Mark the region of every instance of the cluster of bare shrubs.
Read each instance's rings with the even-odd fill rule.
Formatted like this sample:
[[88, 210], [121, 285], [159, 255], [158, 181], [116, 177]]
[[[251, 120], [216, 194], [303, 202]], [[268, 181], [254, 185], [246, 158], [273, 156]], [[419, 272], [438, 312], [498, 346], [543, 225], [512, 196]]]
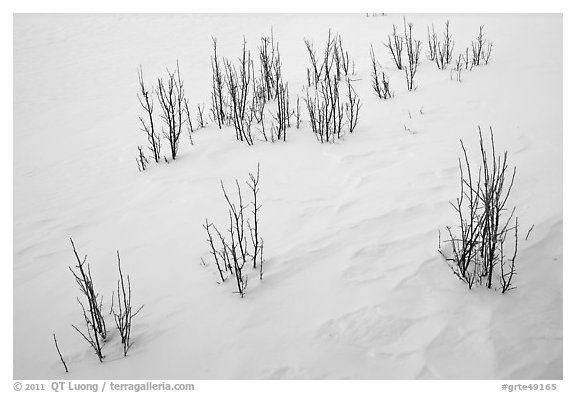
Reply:
[[[479, 33], [475, 40], [473, 40], [470, 47], [466, 47], [462, 53], [458, 54], [455, 65], [451, 70], [451, 79], [455, 79], [462, 82], [462, 70], [471, 70], [476, 66], [488, 64], [492, 54], [493, 43], [487, 40], [484, 34], [482, 25], [479, 29]], [[431, 30], [428, 26], [428, 59], [435, 62], [439, 70], [444, 70], [452, 62], [454, 43], [449, 28], [449, 22], [447, 19], [443, 35], [440, 39], [436, 33], [433, 23]]]
[[[282, 64], [279, 48], [272, 31], [269, 36], [262, 37], [258, 50], [259, 69], [244, 39], [238, 62], [219, 57], [217, 39], [213, 37], [213, 52], [211, 56], [212, 86], [208, 116], [219, 128], [234, 127], [236, 139], [252, 146], [260, 133], [265, 142], [286, 141], [288, 128], [295, 122], [296, 128], [301, 127], [301, 97], [297, 95], [295, 108], [291, 109], [289, 87], [282, 77]], [[354, 73], [354, 64], [343, 46], [342, 37], [329, 31], [327, 43], [322, 58], [318, 59], [312, 42], [305, 39], [311, 66], [307, 69], [308, 87], [305, 100], [308, 108], [316, 108], [310, 113], [312, 127], [321, 142], [332, 141], [342, 136], [345, 127], [352, 133], [357, 125], [360, 101], [348, 77]], [[193, 116], [186, 96], [178, 62], [176, 69], [168, 72], [166, 80], [160, 78], [156, 87], [151, 89], [145, 86], [141, 66], [138, 73], [139, 89], [138, 98], [147, 115], [140, 117], [141, 128], [146, 134], [150, 155], [139, 145], [136, 160], [139, 171], [145, 171], [151, 160], [158, 162], [162, 159], [161, 146], [162, 137], [169, 142], [170, 155], [173, 160], [177, 157], [181, 133], [186, 127], [192, 146]], [[154, 95], [160, 104], [162, 125], [166, 128], [160, 131], [154, 121]], [[197, 105], [196, 120], [198, 128], [207, 126], [207, 119], [204, 113], [204, 106]], [[388, 83], [383, 74], [384, 86]], [[169, 160], [164, 156], [164, 162]]]
[[449, 19], [445, 23], [445, 30], [441, 40], [439, 40], [433, 24], [432, 25], [432, 34], [430, 33], [430, 29], [428, 26], [428, 59], [435, 62], [438, 68], [439, 69], [444, 70], [447, 65], [451, 63], [453, 54], [454, 42], [449, 30]]
[[[288, 84], [283, 81], [279, 48], [272, 31], [269, 36], [262, 37], [258, 50], [259, 70], [244, 39], [241, 56], [237, 62], [218, 56], [217, 38], [213, 38], [213, 52], [211, 56], [212, 79], [211, 106], [208, 111], [210, 119], [220, 128], [233, 126], [237, 140], [253, 145], [259, 132], [265, 141], [286, 141], [287, 130], [294, 118], [297, 129], [301, 126], [300, 96], [296, 97], [295, 109], [291, 109]], [[354, 74], [354, 63], [344, 48], [341, 35], [330, 30], [321, 56], [317, 54], [312, 41], [304, 39], [309, 59], [307, 70], [307, 85], [304, 98], [312, 129], [320, 142], [334, 142], [345, 134], [344, 129], [352, 133], [357, 125], [360, 101], [349, 77]], [[192, 145], [193, 119], [186, 96], [178, 62], [174, 71], [169, 71], [166, 79], [159, 78], [155, 88], [149, 89], [144, 85], [141, 66], [138, 73], [140, 89], [138, 97], [146, 115], [140, 118], [141, 128], [146, 134], [150, 155], [139, 145], [136, 159], [139, 170], [145, 171], [151, 159], [158, 163], [162, 159], [161, 148], [161, 138], [168, 141], [172, 161], [177, 157], [181, 132], [186, 128]], [[404, 19], [402, 35], [394, 24], [385, 44], [398, 70], [403, 70], [408, 91], [416, 90], [415, 76], [419, 68], [422, 42], [413, 37], [413, 24]], [[479, 33], [468, 49], [458, 55], [451, 71], [451, 79], [462, 80], [462, 69], [471, 70], [482, 63], [487, 65], [491, 57], [493, 44], [486, 39], [481, 25]], [[443, 70], [453, 63], [454, 40], [450, 31], [450, 23], [447, 19], [442, 35], [437, 34], [434, 25], [428, 26], [428, 59], [434, 62], [439, 69]], [[390, 80], [378, 62], [371, 46], [371, 85], [376, 95], [382, 99], [390, 99], [394, 94], [390, 88]], [[161, 130], [153, 123], [154, 95], [160, 104], [162, 125]], [[207, 121], [203, 106], [197, 105], [196, 122], [199, 128], [206, 127]]]
[[[261, 44], [258, 48], [260, 60], [260, 78], [256, 79], [253, 109], [258, 112], [257, 120], [261, 126], [260, 132], [262, 133], [265, 141], [275, 142], [280, 140], [286, 142], [286, 129], [291, 127], [291, 119], [294, 115], [294, 111], [290, 110], [290, 99], [288, 84], [283, 81], [281, 69], [281, 61], [278, 43], [274, 41], [273, 31], [270, 36], [261, 38]], [[265, 117], [265, 111], [266, 103], [273, 101], [268, 107], [268, 113], [272, 119], [267, 128], [266, 126]]]
[[471, 47], [466, 47], [463, 53], [459, 54], [455, 66], [451, 71], [451, 79], [454, 79], [454, 74], [457, 81], [462, 81], [461, 74], [463, 69], [471, 71], [474, 67], [488, 64], [492, 55], [493, 43], [487, 40], [483, 31], [484, 26], [482, 24], [479, 28], [478, 36], [471, 43]]
[[337, 33], [334, 37], [329, 30], [328, 37], [321, 64], [318, 59], [312, 42], [305, 39], [305, 43], [309, 56], [311, 65], [307, 70], [308, 87], [306, 91], [305, 101], [312, 130], [320, 142], [334, 142], [345, 134], [346, 130], [352, 134], [357, 125], [360, 106], [360, 100], [351, 82], [350, 76], [353, 72], [354, 67], [350, 68], [350, 59], [347, 51], [343, 49], [341, 36]]
[[[105, 316], [103, 312], [103, 297], [96, 291], [90, 267], [86, 254], [81, 260], [72, 239], [70, 239], [76, 262], [75, 268], [69, 268], [82, 294], [82, 299], [76, 298], [82, 310], [84, 328], [80, 328], [72, 324], [73, 329], [90, 345], [101, 363], [104, 359], [103, 346], [108, 338]], [[117, 284], [116, 299], [113, 291], [110, 313], [114, 317], [114, 321], [119, 332], [124, 355], [126, 357], [131, 346], [131, 336], [132, 318], [137, 315], [143, 306], [133, 311], [131, 299], [132, 295], [131, 285], [129, 276], [124, 277], [121, 267], [120, 255], [117, 251], [119, 278]], [[54, 342], [64, 368], [68, 372], [67, 366], [59, 349], [55, 334], [53, 336]]]
[[210, 252], [212, 256], [220, 278], [223, 284], [228, 278], [233, 277], [236, 283], [237, 293], [244, 297], [248, 283], [248, 275], [245, 270], [247, 264], [259, 270], [259, 279], [263, 280], [263, 267], [264, 263], [263, 254], [264, 242], [259, 231], [259, 212], [261, 205], [258, 200], [260, 176], [260, 168], [258, 163], [256, 175], [249, 173], [250, 180], [245, 183], [249, 189], [251, 199], [249, 203], [244, 202], [240, 185], [236, 179], [237, 201], [233, 201], [228, 194], [221, 180], [221, 188], [228, 206], [229, 225], [227, 231], [223, 233], [212, 223], [207, 220], [203, 226], [207, 234], [207, 241], [210, 247]]
[[[407, 23], [404, 17], [404, 34], [402, 37], [398, 32], [396, 27], [393, 23], [393, 30], [392, 35], [388, 35], [388, 41], [384, 43], [393, 59], [398, 70], [404, 70], [408, 91], [414, 90], [416, 86], [414, 82], [414, 78], [418, 69], [420, 53], [421, 53], [421, 41], [414, 38], [412, 32], [413, 26], [412, 22]], [[373, 76], [372, 74], [373, 88], [380, 98], [379, 92], [381, 89], [375, 76], [376, 62], [373, 53], [373, 49], [371, 49], [371, 55], [373, 66]], [[407, 64], [403, 62], [403, 52], [406, 48], [406, 58]], [[382, 84], [387, 80], [384, 74]]]
[[487, 150], [484, 142], [481, 129], [479, 127], [480, 149], [482, 163], [477, 170], [471, 167], [467, 151], [461, 140], [461, 145], [464, 155], [464, 163], [459, 158], [460, 180], [460, 195], [452, 205], [458, 216], [459, 222], [457, 230], [447, 227], [448, 237], [446, 241], [450, 246], [450, 254], [443, 253], [439, 243], [439, 250], [456, 276], [468, 285], [469, 289], [476, 286], [496, 287], [503, 293], [513, 289], [512, 281], [517, 272], [515, 263], [518, 249], [518, 218], [514, 215], [515, 207], [510, 211], [506, 205], [514, 182], [516, 171], [514, 166], [510, 177], [507, 151], [502, 155], [496, 155], [493, 134], [490, 127], [490, 143]]
[[[393, 59], [397, 69], [404, 71], [408, 90], [413, 90], [417, 87], [414, 82], [414, 77], [418, 69], [421, 46], [421, 42], [413, 38], [412, 33], [413, 23], [408, 23], [404, 20], [404, 36], [400, 35], [395, 24], [391, 35], [388, 35], [387, 40], [384, 44]], [[479, 33], [475, 40], [471, 43], [471, 48], [467, 48], [457, 56], [454, 65], [450, 70], [451, 79], [462, 80], [462, 69], [470, 70], [481, 64], [488, 64], [492, 53], [493, 44], [484, 37], [483, 26], [480, 26]], [[447, 20], [442, 34], [438, 34], [433, 24], [427, 27], [428, 47], [426, 56], [429, 60], [434, 62], [439, 70], [443, 70], [453, 63], [454, 40], [450, 31], [450, 21]], [[377, 70], [375, 58], [371, 47], [372, 71], [372, 88], [381, 99], [388, 95], [384, 93], [387, 82], [385, 74], [380, 79], [380, 74]]]
[[[213, 52], [211, 56], [212, 78], [211, 105], [207, 114], [219, 128], [233, 126], [237, 140], [253, 145], [255, 141], [256, 132], [260, 132], [266, 141], [286, 141], [286, 131], [291, 125], [291, 119], [296, 115], [296, 126], [300, 126], [300, 109], [298, 96], [296, 112], [290, 109], [288, 84], [282, 80], [280, 53], [272, 32], [270, 36], [262, 37], [258, 48], [260, 64], [260, 69], [258, 74], [253, 59], [244, 39], [238, 63], [218, 56], [217, 39], [213, 37]], [[190, 109], [189, 102], [184, 93], [184, 86], [178, 62], [176, 69], [168, 72], [167, 79], [159, 78], [155, 88], [150, 89], [145, 86], [141, 66], [138, 72], [139, 88], [138, 99], [147, 116], [140, 117], [141, 129], [146, 133], [150, 157], [142, 146], [138, 146], [136, 161], [140, 172], [146, 170], [151, 159], [158, 163], [162, 159], [161, 148], [161, 137], [168, 141], [171, 159], [176, 160], [182, 131], [187, 128], [191, 145], [193, 145], [192, 134], [195, 128], [193, 121], [194, 114]], [[207, 124], [207, 117], [204, 112], [204, 106], [196, 105], [196, 120], [197, 128], [204, 128]], [[160, 104], [160, 116], [163, 126], [162, 130], [158, 132], [158, 125], [154, 121], [154, 95]], [[347, 73], [348, 66], [347, 53], [342, 53], [343, 59], [339, 63], [338, 73], [343, 66], [342, 72]], [[164, 161], [169, 162], [165, 155]], [[269, 118], [266, 123], [266, 113]]]
[[342, 137], [347, 129], [351, 134], [357, 125], [360, 105], [360, 100], [351, 84], [350, 79], [346, 79], [344, 87], [344, 93], [340, 92], [341, 86], [341, 82], [334, 76], [318, 83], [318, 87], [313, 89], [312, 94], [308, 91], [305, 100], [312, 130], [320, 142], [334, 142]]
[[[445, 27], [443, 35], [440, 40], [435, 30], [434, 24], [431, 25], [431, 31], [428, 25], [428, 52], [427, 56], [430, 61], [434, 61], [438, 68], [438, 69], [443, 70], [452, 62], [454, 45], [454, 41], [450, 32], [450, 23], [448, 19], [445, 23]], [[461, 81], [461, 73], [464, 60], [468, 58], [468, 48], [466, 48], [466, 58], [463, 54], [459, 54], [454, 68], [450, 70], [451, 78], [452, 79], [456, 78], [457, 81]], [[465, 69], [469, 69], [467, 65]], [[465, 64], [468, 64], [467, 59]]]
[[[220, 127], [233, 125], [236, 132], [236, 139], [245, 142], [249, 145], [254, 145], [256, 132], [260, 132], [266, 141], [274, 142], [279, 140], [286, 141], [286, 130], [291, 126], [290, 121], [294, 114], [290, 109], [288, 84], [283, 81], [281, 69], [281, 60], [278, 43], [274, 41], [273, 31], [270, 36], [262, 37], [258, 50], [260, 65], [258, 74], [250, 52], [246, 47], [246, 41], [243, 42], [243, 47], [238, 66], [235, 66], [229, 59], [223, 59], [223, 72], [217, 53], [217, 41], [213, 38], [212, 75], [212, 107], [210, 111], [214, 120]], [[265, 120], [269, 114], [269, 121]]]

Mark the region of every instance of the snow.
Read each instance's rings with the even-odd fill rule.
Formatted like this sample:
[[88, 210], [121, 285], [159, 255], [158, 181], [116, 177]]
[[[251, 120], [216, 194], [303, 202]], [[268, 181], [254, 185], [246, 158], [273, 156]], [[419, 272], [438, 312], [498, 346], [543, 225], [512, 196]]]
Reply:
[[[450, 81], [450, 71], [439, 71], [423, 54], [414, 92], [409, 92], [381, 42], [403, 15], [208, 14], [196, 15], [15, 15], [14, 19], [14, 252], [13, 259], [14, 313], [14, 379], [563, 379], [562, 38], [561, 14], [408, 15], [418, 39], [426, 41], [426, 25], [434, 23], [438, 31], [448, 17], [459, 54], [470, 43], [482, 23], [495, 48], [490, 64], [463, 73], [463, 82]], [[134, 159], [145, 135], [138, 130], [137, 67], [141, 64], [148, 85], [179, 61], [189, 102], [209, 105], [211, 36], [217, 37], [220, 56], [238, 58], [243, 35], [254, 55], [261, 36], [269, 34], [271, 26], [279, 45], [292, 102], [305, 82], [308, 60], [303, 38], [312, 39], [320, 52], [329, 28], [341, 34], [356, 68], [355, 87], [363, 103], [357, 129], [336, 144], [319, 144], [310, 130], [304, 105], [302, 129], [289, 128], [286, 144], [258, 142], [252, 147], [235, 140], [233, 128], [218, 130], [214, 124], [193, 133], [194, 147], [184, 138], [177, 161], [155, 165], [140, 174]], [[470, 291], [452, 273], [437, 252], [438, 231], [457, 222], [449, 202], [458, 196], [459, 139], [469, 148], [473, 164], [478, 164], [477, 129], [493, 127], [497, 151], [507, 151], [518, 172], [510, 203], [516, 206], [521, 225], [516, 290], [504, 295], [480, 287]], [[219, 285], [202, 227], [205, 217], [223, 227], [228, 216], [219, 180], [232, 187], [234, 179], [245, 181], [259, 162], [261, 169], [261, 229], [265, 244], [264, 281], [251, 271], [246, 296], [240, 299], [231, 281]], [[68, 238], [72, 237], [81, 256], [87, 253], [97, 291], [104, 295], [104, 310], [116, 285], [116, 250], [120, 251], [124, 273], [130, 274], [135, 306], [146, 305], [133, 322], [133, 347], [125, 359], [111, 317], [103, 364], [70, 325], [83, 322], [75, 297], [80, 295], [68, 268], [75, 262]], [[394, 99], [380, 101], [371, 91], [369, 77], [369, 44], [390, 76]], [[52, 343], [54, 332], [71, 373], [65, 374]], [[524, 236], [533, 223], [535, 228], [526, 242]]]

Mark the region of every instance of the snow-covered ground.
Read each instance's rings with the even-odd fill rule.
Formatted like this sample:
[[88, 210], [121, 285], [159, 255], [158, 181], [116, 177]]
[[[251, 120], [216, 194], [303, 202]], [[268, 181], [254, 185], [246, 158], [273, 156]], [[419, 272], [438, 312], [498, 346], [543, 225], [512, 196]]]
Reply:
[[[449, 17], [457, 54], [469, 45], [481, 23], [495, 48], [490, 64], [463, 73], [463, 82], [450, 81], [450, 70], [440, 71], [422, 55], [414, 92], [407, 92], [402, 72], [396, 69], [382, 43], [403, 15], [126, 15], [16, 15], [14, 19], [14, 317], [14, 379], [561, 379], [563, 362], [562, 295], [563, 282], [562, 133], [562, 15], [408, 15], [417, 38], [426, 42], [426, 26], [433, 22], [438, 30]], [[304, 126], [289, 129], [286, 143], [257, 142], [252, 147], [235, 140], [233, 128], [219, 130], [214, 124], [193, 133], [194, 147], [184, 138], [177, 161], [155, 165], [140, 174], [135, 163], [136, 147], [145, 143], [137, 118], [143, 115], [137, 99], [137, 68], [141, 63], [149, 86], [179, 61], [189, 103], [209, 105], [211, 36], [217, 37], [221, 56], [238, 58], [243, 35], [251, 52], [272, 27], [282, 55], [284, 80], [289, 82], [292, 102], [306, 81], [307, 54], [303, 38], [310, 38], [320, 51], [330, 28], [341, 35], [355, 65], [354, 85], [362, 101], [358, 128], [336, 144], [319, 144], [311, 131], [303, 105]], [[470, 291], [455, 277], [437, 252], [438, 230], [458, 223], [449, 202], [458, 197], [460, 138], [467, 145], [474, 164], [478, 164], [477, 128], [493, 127], [497, 151], [507, 151], [518, 172], [509, 203], [516, 206], [521, 226], [515, 291], [505, 294], [480, 288]], [[223, 226], [227, 217], [219, 180], [231, 186], [235, 178], [245, 180], [261, 163], [261, 225], [266, 261], [263, 281], [251, 274], [245, 299], [239, 298], [231, 281], [219, 285], [215, 267], [199, 263], [210, 258], [202, 226], [205, 217]], [[116, 249], [121, 253], [124, 272], [131, 275], [134, 305], [146, 305], [134, 320], [132, 349], [124, 359], [112, 319], [103, 364], [70, 325], [82, 323], [76, 284], [67, 268], [75, 263], [68, 237], [72, 237], [80, 253], [88, 255], [96, 288], [104, 297], [104, 309], [109, 310], [112, 291], [116, 289]], [[370, 43], [390, 77], [395, 98], [379, 101], [370, 88]], [[51, 339], [54, 332], [71, 373], [65, 374]], [[534, 228], [527, 242], [523, 238], [533, 223]]]

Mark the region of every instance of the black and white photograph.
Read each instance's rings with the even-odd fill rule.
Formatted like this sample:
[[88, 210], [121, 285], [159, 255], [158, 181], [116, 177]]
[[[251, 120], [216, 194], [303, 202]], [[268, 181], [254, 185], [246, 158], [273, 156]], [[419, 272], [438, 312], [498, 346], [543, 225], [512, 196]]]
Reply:
[[17, 380], [192, 380], [520, 380], [538, 384], [564, 380], [563, 289], [571, 284], [563, 269], [563, 91], [564, 14], [560, 13], [399, 12], [388, 13], [259, 13], [139, 13], [137, 6], [131, 13], [13, 13], [13, 98], [12, 379]]

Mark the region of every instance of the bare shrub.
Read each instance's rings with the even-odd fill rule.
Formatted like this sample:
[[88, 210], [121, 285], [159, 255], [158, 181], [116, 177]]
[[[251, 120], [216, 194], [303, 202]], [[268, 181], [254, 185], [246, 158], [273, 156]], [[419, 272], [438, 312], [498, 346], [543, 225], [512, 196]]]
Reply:
[[[272, 30], [270, 36], [261, 38], [261, 44], [258, 48], [260, 60], [260, 73], [259, 77], [252, 76], [252, 98], [250, 108], [252, 114], [255, 122], [260, 125], [259, 131], [263, 136], [265, 141], [275, 142], [276, 141], [286, 141], [287, 129], [291, 127], [291, 119], [295, 112], [290, 110], [290, 100], [288, 84], [283, 81], [282, 72], [282, 64], [279, 45], [274, 39]], [[265, 123], [265, 108], [269, 116], [270, 122]], [[297, 120], [297, 128], [300, 124], [299, 118]], [[275, 101], [273, 104], [267, 105], [270, 101]], [[298, 112], [295, 116], [299, 116]]]
[[[458, 231], [454, 232], [447, 226], [449, 240], [445, 241], [451, 245], [451, 256], [445, 255], [440, 251], [457, 277], [466, 283], [470, 290], [474, 286], [485, 286], [492, 289], [497, 279], [500, 283], [500, 291], [504, 293], [514, 288], [512, 284], [513, 276], [517, 273], [515, 264], [518, 248], [518, 218], [514, 216], [515, 207], [510, 212], [506, 205], [514, 182], [516, 171], [515, 166], [510, 179], [507, 177], [509, 168], [507, 152], [497, 156], [495, 151], [493, 133], [490, 127], [490, 142], [489, 153], [485, 147], [481, 129], [479, 128], [480, 148], [482, 163], [474, 179], [466, 148], [461, 140], [461, 146], [464, 154], [465, 166], [459, 158], [460, 178], [460, 197], [452, 205], [459, 217]], [[509, 233], [512, 233], [513, 245], [509, 246]]]
[[180, 72], [179, 63], [177, 62], [176, 70], [172, 72], [167, 71], [168, 75], [167, 80], [158, 79], [157, 92], [157, 96], [161, 105], [162, 112], [161, 116], [168, 130], [164, 132], [164, 136], [169, 142], [172, 160], [175, 160], [178, 152], [180, 135], [181, 135], [182, 127], [185, 122], [185, 107], [184, 86]]
[[430, 32], [430, 28], [431, 27], [427, 26], [428, 46], [428, 52], [427, 56], [430, 61], [436, 61], [436, 57], [438, 50], [438, 39], [433, 23], [432, 26], [432, 35]]
[[371, 44], [370, 50], [371, 62], [372, 66], [371, 71], [371, 77], [372, 87], [375, 93], [379, 98], [384, 99], [392, 98], [393, 94], [390, 90], [390, 86], [389, 79], [382, 70], [381, 75], [380, 75], [378, 63], [375, 57], [372, 45]]
[[[130, 277], [128, 274], [125, 281], [121, 266], [121, 261], [119, 251], [117, 251], [119, 278], [117, 284], [117, 301], [118, 311], [112, 308], [112, 312], [115, 320], [116, 326], [120, 334], [124, 357], [127, 356], [128, 352], [132, 345], [131, 338], [132, 318], [140, 312], [144, 306], [140, 306], [135, 312], [133, 312], [131, 300], [132, 300], [132, 295]], [[114, 302], [111, 306], [114, 307]]]
[[347, 92], [347, 101], [344, 108], [347, 120], [348, 128], [349, 132], [352, 133], [356, 127], [358, 122], [359, 114], [359, 110], [361, 106], [360, 100], [355, 90], [352, 86], [351, 82], [348, 77], [346, 80]]
[[160, 134], [154, 129], [153, 113], [154, 105], [153, 96], [145, 86], [143, 78], [142, 66], [140, 65], [138, 72], [138, 77], [140, 90], [138, 94], [139, 103], [146, 112], [147, 116], [147, 120], [144, 120], [141, 116], [139, 119], [142, 127], [141, 130], [146, 133], [149, 146], [152, 156], [156, 163], [160, 162], [161, 152]]
[[[252, 201], [248, 204], [244, 204], [240, 183], [236, 180], [237, 201], [233, 201], [228, 194], [221, 180], [221, 188], [228, 206], [229, 223], [227, 236], [222, 234], [215, 225], [206, 221], [203, 226], [207, 233], [210, 250], [223, 283], [230, 276], [235, 278], [237, 290], [241, 297], [245, 295], [248, 282], [248, 275], [245, 271], [246, 263], [251, 264], [255, 270], [259, 266], [259, 278], [263, 279], [263, 241], [259, 228], [259, 213], [261, 205], [258, 199], [260, 176], [260, 167], [258, 163], [257, 174], [249, 174], [250, 180], [246, 183], [250, 191]], [[211, 229], [217, 233], [220, 240], [221, 247], [217, 247]], [[251, 205], [251, 212], [246, 210]]]
[[283, 83], [281, 78], [278, 83], [277, 90], [276, 106], [275, 111], [272, 115], [274, 122], [272, 126], [272, 133], [276, 140], [286, 141], [286, 131], [290, 124], [289, 96], [288, 85]]
[[483, 30], [484, 26], [482, 24], [479, 28], [479, 32], [477, 36], [475, 41], [472, 41], [472, 64], [475, 66], [479, 66], [482, 60], [487, 65], [489, 61], [492, 53], [493, 43], [487, 40], [484, 34]]
[[211, 112], [214, 120], [220, 129], [226, 124], [226, 120], [227, 118], [225, 109], [226, 105], [225, 96], [223, 92], [224, 79], [217, 53], [217, 39], [212, 36], [213, 48], [213, 55], [211, 56], [212, 78], [212, 90], [211, 95], [212, 103]]
[[383, 43], [388, 49], [395, 63], [398, 70], [403, 70], [402, 62], [403, 40], [402, 36], [398, 35], [395, 24], [393, 27], [393, 31], [392, 36], [388, 35], [388, 43]]
[[70, 238], [77, 265], [76, 264], [77, 274], [70, 266], [69, 268], [87, 303], [86, 307], [78, 297], [77, 300], [82, 309], [84, 321], [86, 325], [86, 332], [84, 333], [74, 325], [71, 326], [90, 344], [101, 362], [103, 358], [101, 340], [106, 340], [107, 332], [104, 318], [102, 314], [102, 298], [98, 299], [98, 294], [95, 290], [90, 268], [90, 264], [86, 263], [87, 255], [81, 260], [75, 248], [74, 241]]
[[[353, 132], [357, 124], [360, 101], [350, 82], [349, 75], [353, 74], [353, 62], [351, 70], [349, 54], [343, 49], [342, 38], [337, 32], [336, 36], [329, 30], [322, 63], [317, 58], [312, 42], [305, 40], [306, 45], [310, 59], [311, 67], [307, 69], [308, 83], [305, 101], [308, 112], [312, 130], [320, 142], [334, 142], [344, 135], [344, 126], [348, 123], [348, 131]], [[346, 85], [341, 87], [341, 83]]]
[[406, 21], [404, 21], [404, 25], [406, 48], [408, 61], [408, 65], [404, 68], [408, 91], [413, 91], [416, 87], [414, 84], [414, 77], [417, 71], [419, 63], [419, 59], [421, 48], [421, 41], [413, 39], [412, 33], [413, 23], [406, 24]]
[[461, 76], [464, 62], [464, 60], [463, 55], [459, 54], [454, 68], [450, 70], [451, 80], [455, 79], [459, 82], [463, 81]]
[[[258, 163], [256, 175], [249, 173], [250, 181], [246, 182], [247, 186], [249, 187], [252, 198], [251, 203], [252, 225], [249, 220], [246, 221], [250, 232], [250, 237], [252, 242], [253, 250], [251, 254], [254, 270], [257, 266], [258, 258], [260, 254], [260, 264], [262, 264], [262, 256], [263, 242], [258, 230], [258, 222], [259, 224], [258, 212], [262, 206], [258, 200], [260, 173], [260, 166]], [[262, 272], [259, 277], [262, 278]], [[262, 271], [261, 267], [260, 271]]]
[[371, 44], [370, 48], [371, 64], [372, 64], [371, 73], [372, 88], [378, 97], [381, 98], [383, 97], [383, 93], [381, 87], [381, 85], [379, 79], [379, 75], [377, 67], [377, 62], [374, 54], [373, 47]]
[[443, 40], [437, 44], [436, 48], [437, 52], [435, 59], [438, 69], [444, 70], [451, 61], [454, 47], [454, 42], [450, 33], [449, 28], [449, 19], [445, 23], [445, 28], [443, 38]]
[[228, 93], [230, 101], [232, 122], [236, 132], [236, 139], [240, 141], [244, 141], [249, 145], [253, 145], [254, 141], [252, 129], [253, 114], [248, 105], [250, 93], [251, 79], [253, 76], [253, 62], [251, 58], [250, 51], [246, 49], [246, 42], [244, 38], [242, 52], [238, 69], [227, 59], [224, 60], [225, 66], [226, 84], [228, 88]]
[[307, 91], [306, 103], [308, 110], [312, 130], [320, 142], [334, 142], [336, 138], [342, 137], [342, 127], [344, 115], [344, 106], [340, 100], [339, 84], [335, 77], [319, 82], [312, 95]]

